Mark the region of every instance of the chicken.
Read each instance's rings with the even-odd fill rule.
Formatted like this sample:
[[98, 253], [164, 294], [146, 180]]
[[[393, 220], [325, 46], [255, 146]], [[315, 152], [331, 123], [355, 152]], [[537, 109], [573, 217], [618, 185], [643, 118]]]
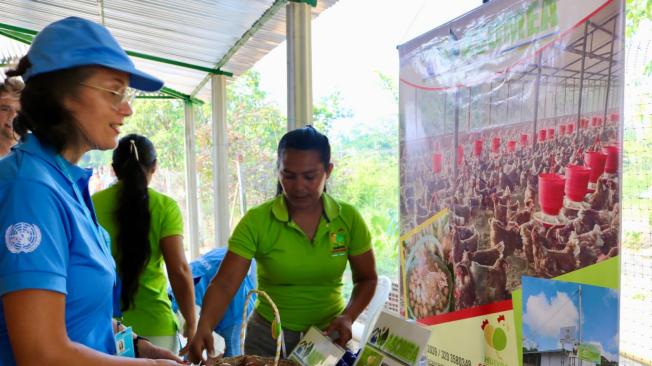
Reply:
[[532, 236], [532, 232], [535, 228], [535, 224], [537, 223], [533, 220], [520, 226], [520, 231], [521, 239], [523, 243], [523, 250], [528, 263], [533, 263], [534, 261], [533, 253]]
[[561, 243], [567, 243], [570, 237], [571, 233], [575, 232], [574, 231], [574, 227], [572, 223], [569, 223], [561, 227], [557, 227], [555, 228], [557, 240]]
[[617, 247], [612, 247], [606, 255], [604, 254], [599, 255], [597, 259], [597, 262], [600, 262], [613, 257], [617, 256], [619, 253], [619, 248]]
[[461, 261], [455, 265], [454, 269], [455, 277], [455, 285], [454, 294], [456, 311], [474, 306], [476, 297], [475, 286], [470, 270], [471, 262], [469, 258], [469, 252], [465, 252]]
[[504, 243], [504, 253], [505, 257], [511, 256], [516, 249], [523, 249], [523, 243], [520, 234], [519, 225], [516, 223], [511, 221], [507, 223], [507, 226], [497, 219], [491, 218], [489, 219], [490, 235], [490, 243], [492, 247], [496, 246], [500, 243]]
[[508, 210], [507, 216], [507, 220], [514, 222], [519, 225], [525, 224], [525, 223], [530, 221], [532, 217], [533, 205], [528, 205], [524, 208], [520, 201], [516, 203], [518, 205], [516, 210]]
[[524, 202], [526, 206], [533, 205], [536, 201], [536, 189], [534, 185], [529, 182], [528, 182], [525, 189], [524, 198]]
[[575, 256], [578, 252], [575, 243], [569, 242], [563, 250], [547, 249], [543, 243], [545, 240], [545, 230], [542, 226], [538, 226], [531, 231], [532, 237], [532, 245], [534, 261], [534, 271], [540, 276], [547, 278], [555, 277], [574, 270], [577, 268]]
[[619, 196], [618, 187], [617, 183], [615, 179], [607, 179], [606, 184], [608, 189], [607, 208], [610, 210], [612, 210], [614, 206], [618, 204], [619, 200]]
[[569, 245], [571, 243], [579, 248], [579, 252], [577, 255], [577, 260], [580, 267], [584, 267], [596, 263], [599, 255], [603, 253], [602, 248], [604, 246], [604, 242], [602, 238], [602, 232], [599, 225], [595, 224], [592, 230], [583, 234], [571, 233], [569, 240]]
[[579, 210], [574, 208], [570, 208], [564, 207], [562, 210], [563, 213], [566, 218], [570, 220], [573, 220], [577, 218]]
[[592, 230], [596, 225], [600, 226], [610, 224], [613, 220], [612, 213], [604, 211], [599, 211], [592, 209], [582, 209], [578, 211], [577, 218], [573, 220], [574, 231], [575, 230], [577, 234], [582, 234]]
[[560, 250], [565, 247], [565, 243], [560, 236], [560, 228], [552, 226], [546, 230], [545, 235], [545, 239], [546, 239], [543, 243], [546, 249], [551, 249]]
[[461, 261], [465, 251], [473, 252], [477, 250], [478, 246], [479, 236], [477, 232], [474, 227], [455, 226], [453, 230], [452, 239], [452, 262], [457, 263]]
[[604, 244], [602, 251], [605, 252], [609, 250], [618, 246], [619, 232], [619, 227], [609, 225], [606, 229], [601, 230], [601, 238]]
[[484, 265], [474, 261], [471, 262], [470, 271], [475, 285], [476, 305], [483, 305], [488, 303], [507, 299], [509, 294], [506, 289], [507, 275], [506, 276], [507, 263], [502, 254], [493, 265]]
[[503, 254], [505, 247], [504, 243], [501, 242], [494, 246], [488, 249], [476, 250], [478, 251], [468, 253], [469, 259], [480, 264], [489, 265], [493, 265]]
[[588, 201], [592, 209], [596, 210], [600, 210], [607, 209], [607, 205], [609, 197], [609, 191], [607, 187], [604, 179], [598, 179], [597, 184], [596, 190], [591, 195]]
[[456, 215], [462, 217], [466, 223], [470, 222], [471, 214], [471, 209], [470, 205], [466, 204], [463, 204], [455, 203], [459, 200], [455, 199], [453, 205], [452, 210], [455, 214]]

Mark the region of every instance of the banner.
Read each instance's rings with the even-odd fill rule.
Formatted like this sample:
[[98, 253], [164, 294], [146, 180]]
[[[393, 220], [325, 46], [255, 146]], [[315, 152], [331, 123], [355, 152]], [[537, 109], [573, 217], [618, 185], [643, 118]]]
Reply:
[[[431, 365], [580, 364], [618, 364], [617, 312], [613, 312], [614, 301], [588, 301], [581, 307], [572, 286], [591, 285], [612, 296], [619, 287], [620, 199], [622, 128], [624, 8], [623, 0], [495, 0], [400, 46], [400, 88], [401, 270], [404, 315], [431, 327], [432, 333], [426, 354]], [[595, 320], [609, 325], [611, 340], [599, 338], [591, 330], [591, 324], [576, 320], [599, 309], [604, 310], [604, 318]], [[576, 318], [558, 308], [577, 310]], [[538, 279], [553, 282], [541, 284]]]
[[379, 316], [373, 327], [371, 334], [367, 342], [361, 346], [361, 350], [354, 366], [413, 366], [418, 364], [424, 352], [426, 344], [430, 336], [430, 331], [426, 328], [414, 322], [409, 322], [384, 311]]
[[344, 349], [335, 344], [318, 329], [312, 326], [294, 349], [288, 358], [303, 366], [335, 366], [345, 353]]

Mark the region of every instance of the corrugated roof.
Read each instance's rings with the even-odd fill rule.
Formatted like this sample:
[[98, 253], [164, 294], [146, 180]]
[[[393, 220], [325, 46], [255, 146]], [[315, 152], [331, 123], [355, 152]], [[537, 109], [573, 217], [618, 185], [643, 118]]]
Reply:
[[[137, 66], [165, 80], [167, 87], [184, 94], [208, 100], [210, 91], [206, 86], [210, 73], [206, 70], [218, 68], [222, 71], [236, 76], [246, 71], [269, 52], [285, 40], [285, 6], [288, 0], [119, 0], [60, 0], [54, 1], [10, 0], [0, 2], [0, 31], [5, 31], [5, 36], [0, 35], [0, 63], [4, 64], [26, 52], [27, 47], [19, 41], [5, 37], [9, 33], [21, 37], [25, 34], [29, 40], [33, 34], [52, 22], [68, 16], [78, 16], [99, 22], [103, 21], [126, 51], [130, 51]], [[319, 0], [316, 7], [312, 8], [313, 19], [338, 0]]]

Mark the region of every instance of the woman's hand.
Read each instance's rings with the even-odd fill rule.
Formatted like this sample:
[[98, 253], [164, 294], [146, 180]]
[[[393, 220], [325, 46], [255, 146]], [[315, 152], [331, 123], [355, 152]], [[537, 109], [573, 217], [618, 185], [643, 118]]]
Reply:
[[138, 350], [138, 354], [139, 358], [153, 359], [158, 360], [169, 360], [175, 362], [166, 362], [161, 364], [165, 365], [172, 364], [172, 365], [183, 364], [183, 360], [172, 352], [168, 350], [154, 345], [148, 341], [141, 338], [137, 340], [135, 345]]
[[182, 335], [186, 338], [187, 338], [187, 343], [190, 343], [195, 334], [196, 330], [196, 324], [192, 324], [190, 325], [186, 322], [183, 327], [183, 331]]
[[180, 356], [188, 355], [188, 360], [193, 363], [198, 363], [207, 361], [201, 355], [205, 349], [209, 358], [215, 357], [215, 353], [212, 333], [212, 329], [203, 329], [198, 327], [197, 331], [189, 342], [180, 352]]
[[348, 315], [342, 314], [334, 319], [327, 328], [324, 333], [327, 336], [331, 337], [334, 343], [335, 343], [342, 347], [346, 347], [346, 343], [352, 338], [352, 330], [351, 330], [353, 321]]

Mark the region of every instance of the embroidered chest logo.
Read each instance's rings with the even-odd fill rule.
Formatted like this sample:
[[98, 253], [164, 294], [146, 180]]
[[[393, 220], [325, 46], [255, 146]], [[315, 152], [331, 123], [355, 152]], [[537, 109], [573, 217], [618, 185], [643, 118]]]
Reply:
[[346, 255], [348, 247], [347, 249], [345, 234], [344, 229], [339, 228], [336, 232], [330, 232], [331, 255], [333, 256]]
[[23, 222], [19, 222], [8, 227], [5, 233], [5, 242], [8, 249], [11, 253], [29, 253], [35, 250], [40, 245], [42, 236], [39, 227], [36, 225]]

